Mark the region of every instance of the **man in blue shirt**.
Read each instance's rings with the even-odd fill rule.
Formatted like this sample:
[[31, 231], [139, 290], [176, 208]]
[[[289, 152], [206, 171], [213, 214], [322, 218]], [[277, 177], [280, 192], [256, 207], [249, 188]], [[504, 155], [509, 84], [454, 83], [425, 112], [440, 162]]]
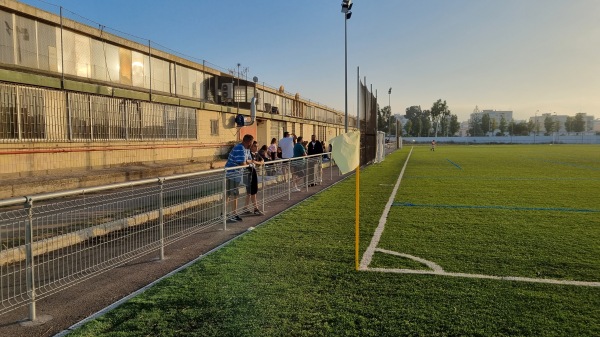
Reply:
[[[227, 222], [233, 222], [242, 221], [242, 218], [236, 214], [237, 210], [237, 203], [239, 195], [239, 188], [246, 174], [243, 169], [232, 169], [226, 171], [227, 185], [227, 194], [233, 214], [235, 215], [229, 218]], [[246, 134], [243, 138], [241, 143], [235, 145], [229, 154], [228, 159], [225, 165], [225, 168], [230, 168], [239, 166], [243, 167], [255, 163], [248, 156], [250, 146], [252, 145], [254, 138], [251, 134]]]

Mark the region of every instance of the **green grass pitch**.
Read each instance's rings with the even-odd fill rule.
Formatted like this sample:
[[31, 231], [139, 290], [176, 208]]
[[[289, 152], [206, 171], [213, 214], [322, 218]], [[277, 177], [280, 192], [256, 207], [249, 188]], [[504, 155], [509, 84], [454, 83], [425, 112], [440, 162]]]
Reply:
[[[102, 317], [73, 332], [71, 336], [600, 336], [600, 287], [551, 284], [417, 274], [404, 274], [354, 270], [354, 176], [341, 183], [286, 212]], [[440, 146], [433, 152], [424, 146], [414, 148], [392, 206], [378, 248], [408, 254], [438, 263], [446, 272], [589, 282], [600, 282], [600, 147], [583, 145], [491, 146]], [[406, 147], [388, 156], [382, 164], [373, 165], [361, 171], [361, 255], [367, 249], [410, 150]], [[377, 252], [369, 268], [427, 270], [426, 266], [409, 259]]]

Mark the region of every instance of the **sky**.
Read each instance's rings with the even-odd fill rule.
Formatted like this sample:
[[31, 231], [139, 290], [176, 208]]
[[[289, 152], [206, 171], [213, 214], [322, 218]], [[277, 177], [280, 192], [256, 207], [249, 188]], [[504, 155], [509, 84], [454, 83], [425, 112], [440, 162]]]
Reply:
[[285, 90], [344, 112], [345, 104], [345, 31], [347, 35], [348, 114], [356, 115], [356, 92], [358, 76], [377, 92], [380, 107], [391, 105], [394, 114], [403, 114], [407, 107], [417, 105], [428, 110], [438, 98], [446, 101], [452, 113], [458, 115], [460, 121], [467, 120], [474, 109], [512, 110], [514, 119], [527, 119], [535, 114], [552, 113], [571, 116], [581, 111], [600, 119], [600, 0], [353, 0], [352, 17], [345, 22], [340, 0], [252, 0], [23, 0], [27, 4], [56, 13], [61, 5], [66, 16], [87, 24], [106, 26], [107, 31], [117, 30], [199, 60], [219, 69], [247, 69], [247, 78], [257, 76], [260, 82], [276, 88], [283, 84]]

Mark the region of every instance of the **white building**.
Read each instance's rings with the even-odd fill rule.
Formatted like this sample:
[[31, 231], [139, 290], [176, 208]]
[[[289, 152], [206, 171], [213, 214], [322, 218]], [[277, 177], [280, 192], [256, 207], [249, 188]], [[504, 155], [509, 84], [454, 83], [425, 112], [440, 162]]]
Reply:
[[507, 128], [509, 124], [513, 119], [513, 111], [486, 110], [478, 111], [477, 107], [476, 110], [471, 115], [471, 119], [476, 118], [479, 120], [486, 114], [488, 114], [490, 118], [490, 124], [489, 128], [492, 129], [492, 125], [495, 126], [491, 132], [488, 132], [488, 135], [494, 135], [501, 131], [499, 129], [502, 119], [504, 118]]

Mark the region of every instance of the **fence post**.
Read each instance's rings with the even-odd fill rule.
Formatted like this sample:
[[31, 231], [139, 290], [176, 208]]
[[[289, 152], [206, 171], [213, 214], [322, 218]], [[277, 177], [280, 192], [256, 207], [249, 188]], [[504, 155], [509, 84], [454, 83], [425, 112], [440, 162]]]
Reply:
[[329, 163], [330, 173], [330, 180], [333, 180], [333, 167], [334, 163], [333, 156], [333, 152], [330, 152], [330, 159]]
[[291, 200], [291, 180], [293, 179], [293, 175], [291, 169], [291, 159], [287, 159], [288, 161], [287, 166], [288, 164], [288, 169], [285, 175], [286, 175], [286, 179], [288, 179], [288, 200]]
[[160, 250], [160, 260], [164, 260], [164, 218], [164, 186], [165, 178], [158, 178], [158, 183], [160, 188], [159, 197], [159, 228]]
[[261, 173], [262, 200], [261, 199], [262, 205], [262, 212], [264, 212], [265, 202], [265, 185], [266, 187], [265, 178], [265, 171], [267, 170], [266, 163], [264, 160], [263, 163]]
[[[309, 172], [309, 161], [310, 161], [308, 157], [304, 159], [302, 159], [306, 161], [305, 169], [306, 169], [304, 176], [305, 176], [305, 182], [306, 190], [308, 193], [309, 185], [309, 176], [308, 178]], [[313, 176], [313, 180], [314, 182], [314, 178]]]
[[227, 228], [226, 224], [227, 220], [227, 173], [227, 169], [224, 169], [223, 184], [223, 197], [222, 212], [223, 230], [226, 230]]
[[[322, 184], [323, 176], [323, 171], [322, 173], [323, 168], [322, 163], [323, 158], [324, 157], [320, 156], [318, 158], [317, 168], [318, 176], [318, 182], [320, 186]], [[316, 182], [315, 183], [316, 185]]]
[[26, 224], [25, 233], [26, 264], [26, 283], [28, 296], [30, 300], [29, 309], [29, 317], [30, 321], [36, 321], [36, 300], [35, 277], [33, 247], [33, 201], [31, 197], [26, 197], [26, 203], [25, 207], [28, 212], [28, 220]]

